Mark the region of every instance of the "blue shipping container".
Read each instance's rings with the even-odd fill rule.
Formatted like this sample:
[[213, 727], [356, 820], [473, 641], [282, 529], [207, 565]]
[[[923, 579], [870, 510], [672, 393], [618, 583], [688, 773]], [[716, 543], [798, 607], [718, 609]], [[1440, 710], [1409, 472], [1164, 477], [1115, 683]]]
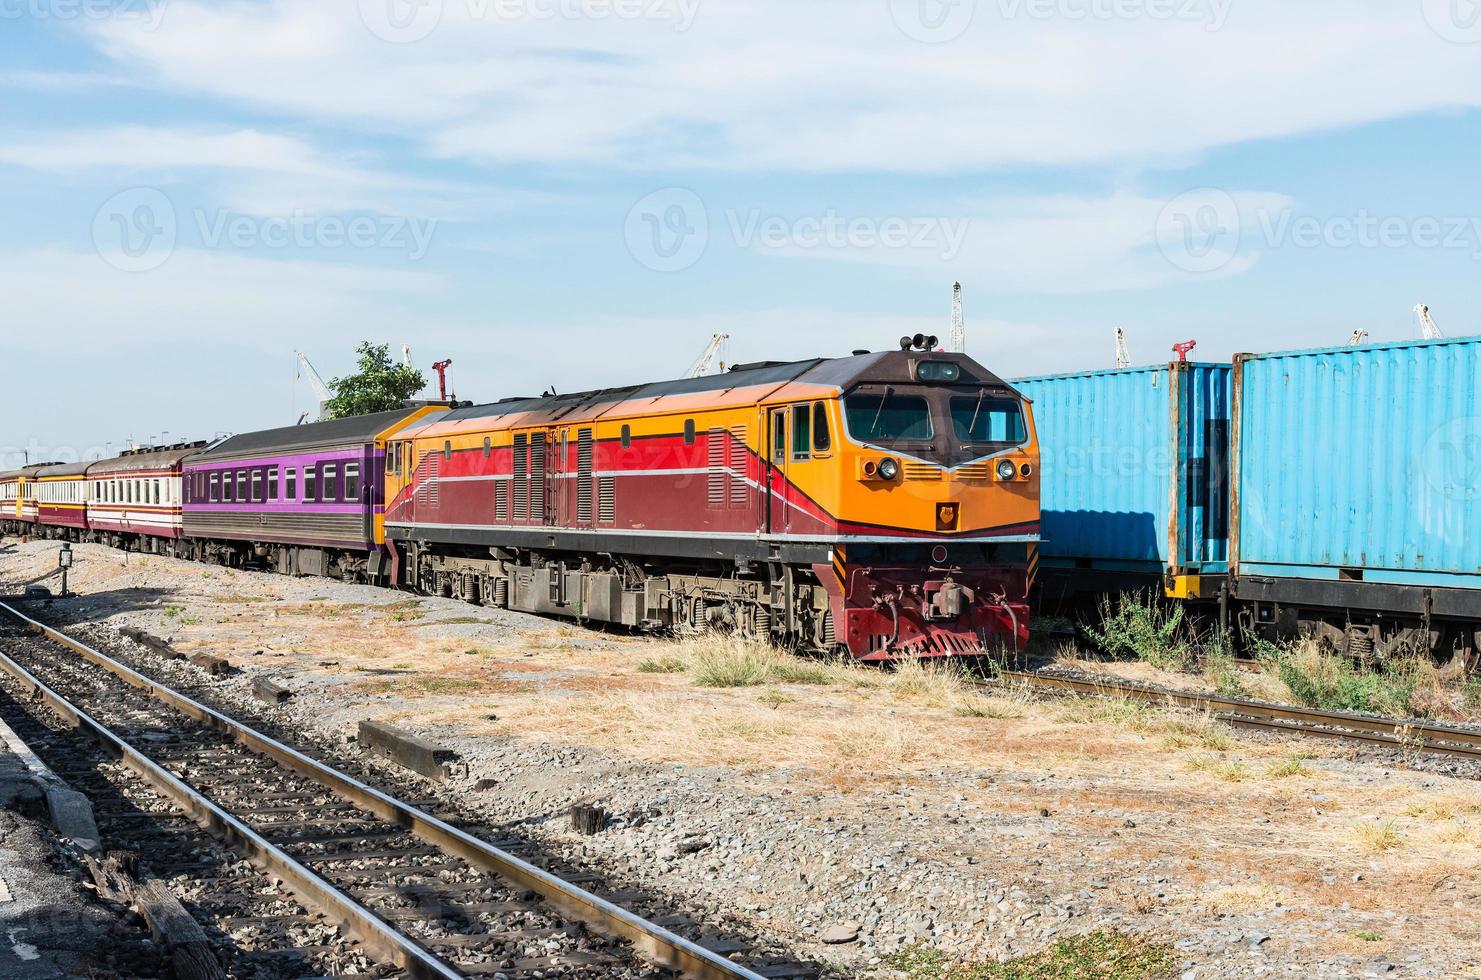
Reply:
[[1228, 569], [1227, 468], [1231, 413], [1231, 369], [1228, 364], [1178, 364], [1022, 379], [1012, 382], [1033, 404], [1041, 451], [1043, 565], [1158, 576], [1221, 574]]
[[1237, 358], [1234, 484], [1238, 490], [1232, 518], [1238, 574], [1428, 586], [1481, 588], [1481, 337], [1266, 354]]

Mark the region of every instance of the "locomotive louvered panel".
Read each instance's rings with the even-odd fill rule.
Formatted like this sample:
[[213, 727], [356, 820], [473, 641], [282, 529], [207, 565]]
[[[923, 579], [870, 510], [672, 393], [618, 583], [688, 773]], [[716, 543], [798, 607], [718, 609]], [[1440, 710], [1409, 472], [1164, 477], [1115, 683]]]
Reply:
[[513, 480], [496, 480], [494, 487], [494, 514], [496, 522], [503, 522], [508, 520], [509, 508], [509, 495]]
[[529, 455], [528, 438], [526, 434], [515, 434], [513, 441], [513, 457], [514, 457], [512, 486], [513, 506], [513, 519], [517, 521], [527, 520], [529, 516]]
[[615, 481], [613, 477], [605, 476], [598, 479], [598, 514], [600, 522], [609, 523], [615, 522]]
[[905, 462], [902, 467], [904, 479], [911, 481], [940, 481], [942, 477], [942, 471], [939, 467], [927, 464], [911, 462]]
[[728, 465], [730, 481], [729, 503], [734, 508], [744, 508], [750, 504], [749, 487], [746, 478], [749, 453], [747, 447], [747, 426], [739, 425], [731, 428], [732, 438], [729, 445], [728, 456]]
[[529, 490], [530, 520], [543, 522], [545, 518], [545, 498], [547, 463], [546, 433], [535, 433], [531, 441], [530, 450], [530, 475], [528, 480]]
[[592, 429], [583, 427], [578, 433], [577, 519], [579, 523], [588, 524], [592, 521], [593, 467], [593, 444]]
[[992, 467], [986, 463], [976, 463], [960, 467], [952, 471], [952, 475], [958, 479], [973, 480], [988, 480], [992, 478]]
[[725, 428], [709, 428], [707, 443], [707, 460], [708, 464], [707, 481], [707, 503], [710, 508], [724, 507], [727, 499], [727, 458], [725, 442]]
[[440, 502], [440, 476], [441, 464], [443, 457], [440, 453], [433, 452], [427, 454], [425, 458], [425, 471], [422, 476], [423, 501], [431, 508], [437, 508]]

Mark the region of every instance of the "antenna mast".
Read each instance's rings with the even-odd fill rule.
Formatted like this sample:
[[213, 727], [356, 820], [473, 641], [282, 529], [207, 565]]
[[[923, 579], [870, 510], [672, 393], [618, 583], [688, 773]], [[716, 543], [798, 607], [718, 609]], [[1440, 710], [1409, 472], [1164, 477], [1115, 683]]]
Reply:
[[965, 353], [966, 339], [966, 332], [962, 299], [962, 287], [960, 281], [953, 284], [952, 297], [951, 319], [948, 337], [948, 350], [955, 353]]

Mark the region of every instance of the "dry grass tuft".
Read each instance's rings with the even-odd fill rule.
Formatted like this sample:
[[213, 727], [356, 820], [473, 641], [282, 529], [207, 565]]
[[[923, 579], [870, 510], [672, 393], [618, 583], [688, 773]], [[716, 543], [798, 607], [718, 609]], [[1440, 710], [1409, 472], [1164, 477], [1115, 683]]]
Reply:
[[1170, 749], [1196, 747], [1213, 751], [1227, 751], [1233, 743], [1229, 728], [1216, 720], [1211, 710], [1188, 715], [1175, 716], [1165, 721], [1165, 733], [1162, 738], [1163, 746]]
[[1310, 757], [1301, 753], [1294, 753], [1282, 761], [1271, 764], [1267, 769], [1266, 774], [1271, 779], [1281, 779], [1295, 777], [1311, 777], [1312, 771], [1304, 764]]
[[1249, 772], [1245, 765], [1238, 759], [1228, 760], [1220, 757], [1208, 756], [1202, 756], [1189, 760], [1188, 765], [1189, 769], [1206, 773], [1226, 782], [1242, 782], [1249, 777]]
[[1370, 853], [1381, 853], [1399, 849], [1405, 842], [1392, 819], [1382, 820], [1374, 819], [1362, 822], [1354, 827], [1354, 834], [1361, 849]]

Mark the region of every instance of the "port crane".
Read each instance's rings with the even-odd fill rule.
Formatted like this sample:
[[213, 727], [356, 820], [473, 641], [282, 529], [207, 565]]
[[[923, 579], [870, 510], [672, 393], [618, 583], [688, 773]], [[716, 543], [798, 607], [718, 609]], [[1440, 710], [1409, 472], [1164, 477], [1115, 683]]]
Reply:
[[1417, 316], [1424, 339], [1429, 340], [1441, 339], [1445, 336], [1432, 317], [1428, 306], [1422, 303], [1414, 306], [1414, 312]]
[[[730, 338], [729, 333], [716, 333], [712, 337], [708, 345], [698, 359], [693, 363], [686, 376], [692, 378], [700, 377], [710, 373], [711, 369], [724, 346]], [[726, 364], [723, 358], [718, 361], [719, 370], [722, 374], [726, 369]]]
[[[327, 403], [332, 397], [332, 392], [307, 357], [302, 351], [295, 351], [298, 368], [295, 377], [305, 377], [315, 392], [319, 400], [319, 407], [318, 414], [321, 419], [324, 415]], [[304, 422], [309, 413], [305, 412], [300, 416], [299, 425]]]
[[1126, 337], [1124, 329], [1118, 326], [1116, 330], [1116, 367], [1121, 370], [1131, 366], [1131, 358], [1126, 341]]

